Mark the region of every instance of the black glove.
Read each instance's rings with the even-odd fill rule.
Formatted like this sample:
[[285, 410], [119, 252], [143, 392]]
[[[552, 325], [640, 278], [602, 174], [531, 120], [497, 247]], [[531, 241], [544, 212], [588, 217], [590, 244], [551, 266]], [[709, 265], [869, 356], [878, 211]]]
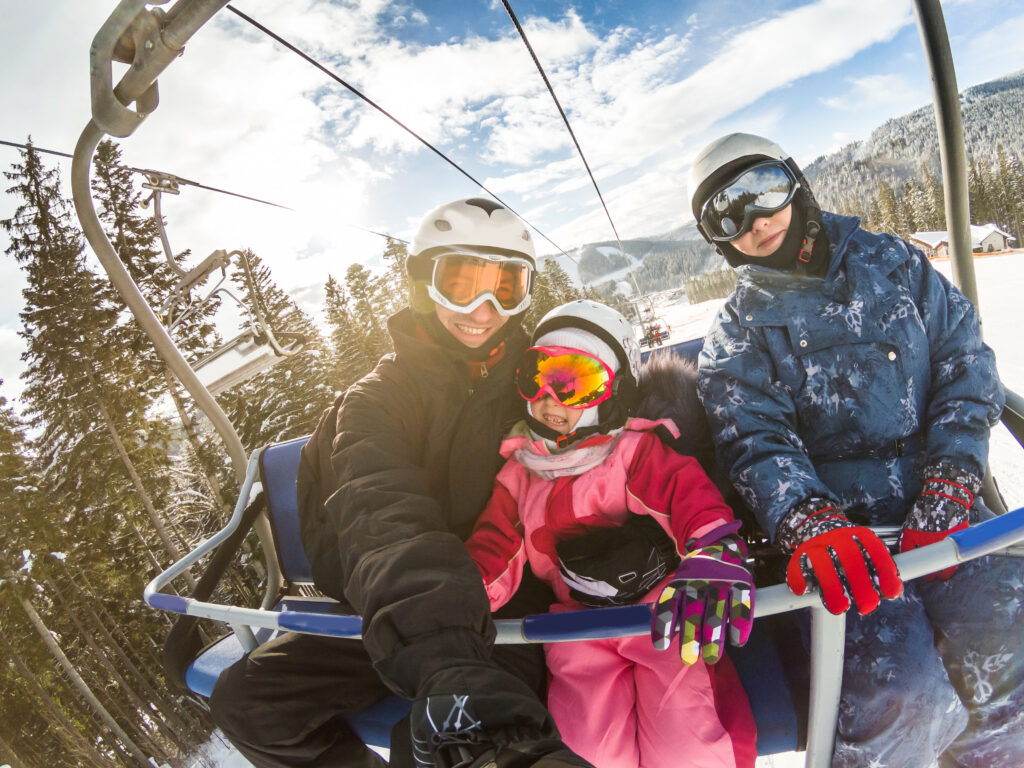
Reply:
[[414, 701], [411, 709], [410, 720], [414, 761], [417, 768], [460, 768], [471, 766], [492, 764], [495, 753], [493, 745], [485, 738], [481, 722], [471, 712], [469, 695], [442, 694], [429, 696]]
[[635, 603], [678, 566], [681, 561], [674, 542], [657, 521], [649, 516], [629, 513], [623, 526], [594, 529], [579, 537], [561, 541], [556, 546], [562, 579], [570, 588], [570, 596], [581, 604], [593, 607], [617, 606]]
[[467, 694], [433, 694], [413, 701], [410, 716], [414, 765], [418, 768], [526, 768], [539, 765], [552, 768], [595, 768], [562, 744], [552, 724], [551, 734], [541, 734], [534, 729], [513, 727], [488, 732], [476, 707], [477, 699]]

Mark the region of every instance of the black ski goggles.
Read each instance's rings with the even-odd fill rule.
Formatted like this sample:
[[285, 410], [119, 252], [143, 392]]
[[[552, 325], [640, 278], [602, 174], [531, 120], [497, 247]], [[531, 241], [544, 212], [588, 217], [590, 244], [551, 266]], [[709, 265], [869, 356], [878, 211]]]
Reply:
[[784, 161], [770, 160], [751, 166], [713, 193], [704, 205], [700, 214], [700, 222], [709, 237], [715, 242], [731, 242], [749, 231], [754, 219], [761, 215], [774, 213], [786, 207], [793, 200], [797, 187], [797, 180], [791, 168]]

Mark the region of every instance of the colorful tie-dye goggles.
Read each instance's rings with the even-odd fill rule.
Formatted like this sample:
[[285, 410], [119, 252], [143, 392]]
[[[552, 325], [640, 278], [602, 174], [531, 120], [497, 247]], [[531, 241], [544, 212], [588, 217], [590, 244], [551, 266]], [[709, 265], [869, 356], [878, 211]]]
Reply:
[[524, 354], [516, 373], [517, 386], [522, 397], [528, 401], [536, 401], [549, 394], [566, 407], [584, 409], [597, 405], [611, 396], [614, 373], [603, 361], [581, 350], [556, 346], [530, 347]]
[[485, 301], [490, 301], [498, 313], [503, 316], [511, 316], [522, 312], [529, 306], [531, 278], [533, 267], [527, 260], [508, 256], [493, 259], [462, 253], [447, 253], [435, 259], [428, 293], [433, 301], [455, 312], [469, 314]]

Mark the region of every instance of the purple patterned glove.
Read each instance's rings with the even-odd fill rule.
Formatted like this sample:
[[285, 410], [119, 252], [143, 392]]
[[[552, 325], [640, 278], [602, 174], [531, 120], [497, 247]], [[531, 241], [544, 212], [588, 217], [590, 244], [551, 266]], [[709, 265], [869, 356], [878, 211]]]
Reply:
[[658, 650], [667, 650], [675, 634], [680, 636], [679, 651], [683, 663], [690, 666], [701, 660], [708, 664], [715, 664], [723, 654], [727, 630], [731, 644], [741, 646], [747, 642], [751, 629], [755, 589], [750, 571], [745, 567], [746, 547], [742, 540], [734, 535], [741, 525], [738, 520], [720, 526], [699, 539], [687, 543], [688, 550], [673, 579], [662, 591], [654, 607], [651, 634], [654, 645]]
[[[968, 527], [970, 510], [974, 503], [974, 498], [981, 486], [981, 478], [946, 460], [941, 460], [927, 466], [924, 471], [924, 481], [921, 492], [906, 519], [900, 541], [900, 551], [904, 552], [942, 540], [954, 532]], [[952, 566], [941, 571], [925, 576], [925, 580], [948, 580], [953, 574], [957, 566]]]

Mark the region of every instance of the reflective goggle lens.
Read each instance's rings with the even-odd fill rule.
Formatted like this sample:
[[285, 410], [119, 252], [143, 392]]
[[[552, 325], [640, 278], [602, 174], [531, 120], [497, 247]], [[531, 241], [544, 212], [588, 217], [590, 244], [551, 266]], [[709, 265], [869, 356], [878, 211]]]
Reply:
[[458, 254], [440, 256], [435, 262], [432, 280], [434, 288], [446, 299], [457, 307], [466, 307], [483, 294], [490, 293], [504, 310], [513, 310], [520, 306], [529, 294], [531, 267], [524, 262], [506, 260], [494, 261]]
[[565, 406], [572, 408], [586, 408], [597, 404], [610, 396], [614, 375], [604, 362], [579, 350], [560, 347], [532, 347], [525, 352], [516, 374], [517, 383], [521, 396], [528, 401], [535, 401], [549, 393]]
[[796, 190], [796, 179], [788, 166], [778, 160], [753, 166], [713, 194], [706, 203], [701, 213], [701, 221], [713, 240], [723, 242], [735, 240], [749, 230], [757, 212], [771, 213], [780, 210], [790, 203]]

